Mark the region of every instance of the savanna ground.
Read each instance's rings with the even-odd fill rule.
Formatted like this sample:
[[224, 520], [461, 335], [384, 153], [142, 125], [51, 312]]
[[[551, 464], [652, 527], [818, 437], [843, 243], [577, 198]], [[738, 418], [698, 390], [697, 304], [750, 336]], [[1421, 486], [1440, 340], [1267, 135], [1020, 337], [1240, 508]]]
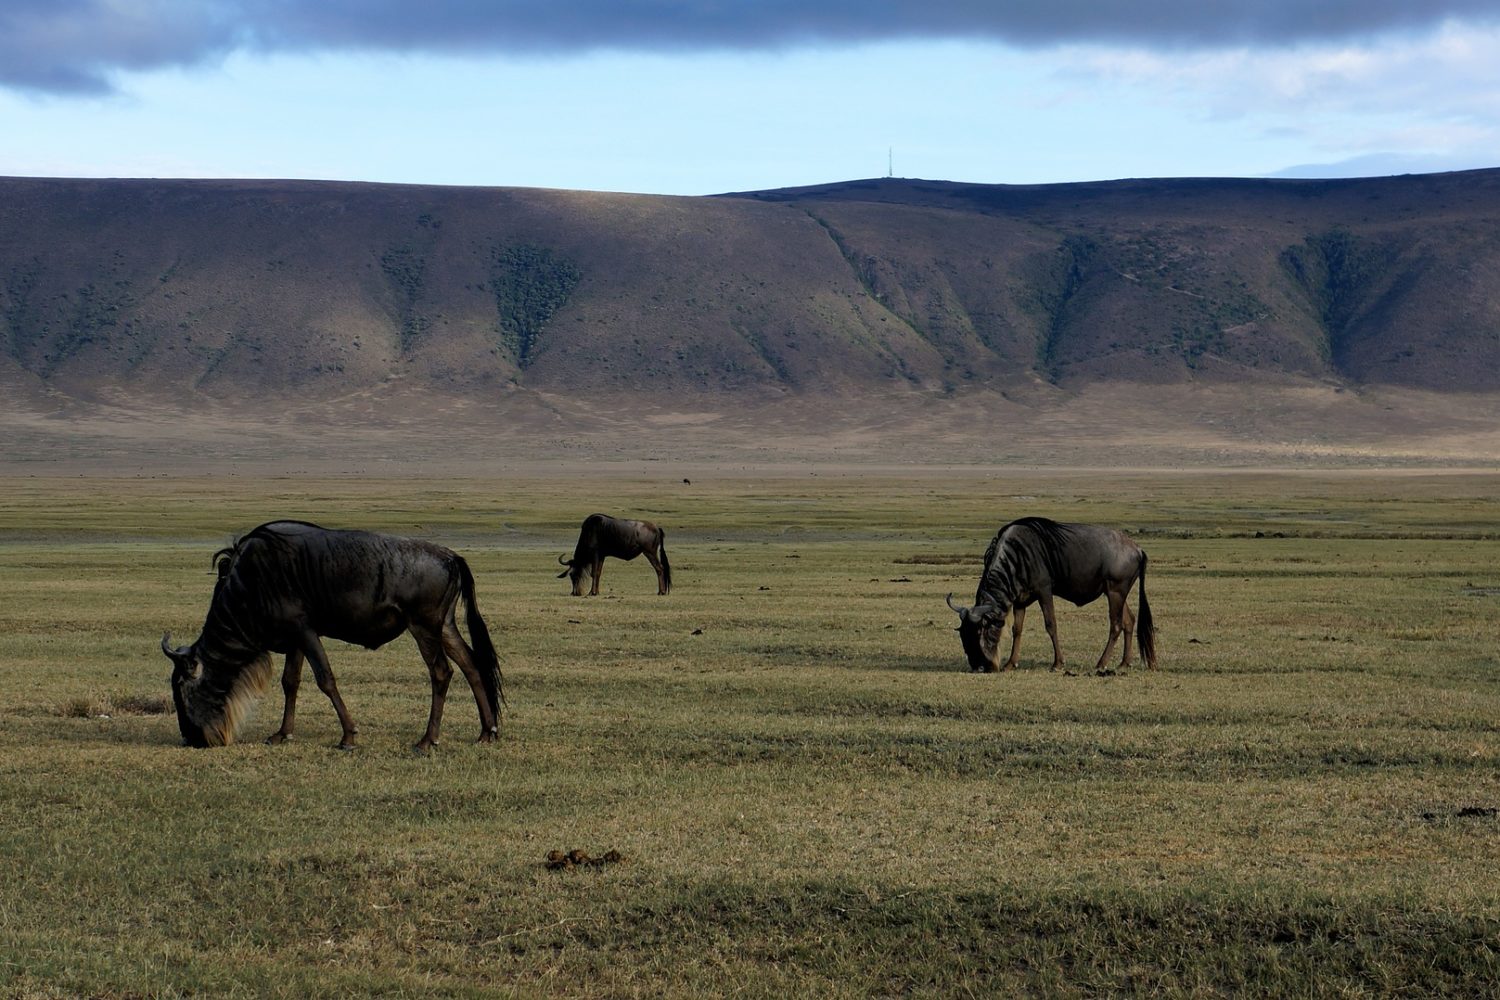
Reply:
[[[1500, 985], [1500, 661], [1500, 475], [1489, 473], [1165, 473], [971, 472], [719, 474], [704, 469], [591, 478], [538, 474], [504, 480], [6, 478], [0, 497], [0, 992], [19, 997], [1028, 994], [1491, 995]], [[429, 536], [467, 555], [504, 663], [509, 708], [499, 746], [475, 747], [476, 712], [461, 680], [450, 692], [443, 744], [429, 757], [411, 753], [428, 705], [426, 674], [409, 637], [375, 653], [330, 643], [333, 665], [361, 732], [358, 750], [341, 754], [332, 708], [305, 679], [296, 742], [267, 748], [281, 705], [275, 685], [234, 747], [183, 750], [169, 708], [161, 631], [191, 641], [211, 595], [210, 554], [236, 533], [275, 516]], [[1068, 673], [1050, 673], [1047, 639], [1034, 613], [1016, 673], [968, 674], [942, 596], [971, 600], [984, 545], [1003, 520], [1028, 513], [1115, 524], [1134, 531], [1151, 555], [1148, 591], [1159, 629], [1160, 670], [1101, 677], [1091, 671], [1107, 630], [1101, 605], [1059, 613]], [[666, 525], [676, 589], [659, 599], [644, 561], [608, 564], [599, 599], [569, 599], [555, 560], [592, 509], [645, 515]], [[549, 870], [549, 850], [623, 854], [602, 867]]]

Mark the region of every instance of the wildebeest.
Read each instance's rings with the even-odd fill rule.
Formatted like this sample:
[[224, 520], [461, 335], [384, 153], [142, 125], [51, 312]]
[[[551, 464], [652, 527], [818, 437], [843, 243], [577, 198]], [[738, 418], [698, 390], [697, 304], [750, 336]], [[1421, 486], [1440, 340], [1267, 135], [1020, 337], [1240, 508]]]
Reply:
[[[1064, 667], [1054, 617], [1054, 595], [1083, 606], [1106, 594], [1108, 598], [1111, 634], [1095, 669], [1102, 672], [1122, 631], [1126, 640], [1120, 668], [1130, 665], [1132, 630], [1149, 669], [1155, 669], [1154, 629], [1145, 587], [1147, 554], [1123, 532], [1102, 526], [1057, 522], [1041, 517], [1026, 517], [1002, 526], [984, 555], [984, 567], [972, 608], [955, 606], [950, 592], [946, 603], [960, 616], [959, 633], [971, 670], [991, 672], [1016, 666], [1026, 607], [1039, 602], [1054, 650], [1053, 671]], [[999, 664], [998, 640], [1007, 617], [1011, 617], [1012, 648], [1003, 668]], [[1126, 601], [1135, 580], [1140, 579], [1138, 622], [1131, 614]]]
[[643, 553], [656, 571], [659, 595], [669, 594], [671, 587], [671, 568], [664, 545], [664, 530], [651, 522], [618, 518], [596, 513], [585, 518], [571, 559], [559, 555], [559, 563], [567, 568], [557, 578], [570, 577], [572, 585], [572, 596], [582, 596], [582, 577], [587, 572], [591, 577], [589, 596], [597, 596], [604, 558], [609, 557], [630, 561]]
[[[200, 636], [192, 645], [174, 649], [166, 633], [161, 648], [174, 664], [171, 682], [179, 725], [185, 744], [198, 747], [227, 745], [232, 742], [252, 700], [270, 683], [272, 653], [286, 654], [282, 680], [285, 702], [282, 726], [267, 742], [279, 743], [292, 737], [296, 698], [304, 659], [310, 660], [318, 687], [330, 698], [343, 730], [340, 748], [351, 749], [357, 731], [339, 693], [320, 637], [329, 637], [375, 649], [410, 630], [429, 669], [433, 699], [427, 729], [415, 748], [424, 752], [436, 743], [454, 661], [473, 689], [481, 722], [479, 742], [492, 742], [497, 737], [503, 693], [499, 663], [489, 632], [476, 604], [472, 572], [463, 557], [434, 543], [360, 531], [332, 530], [301, 521], [277, 521], [260, 525], [214, 556], [219, 575]], [[472, 647], [465, 643], [456, 623], [456, 606], [462, 598]]]

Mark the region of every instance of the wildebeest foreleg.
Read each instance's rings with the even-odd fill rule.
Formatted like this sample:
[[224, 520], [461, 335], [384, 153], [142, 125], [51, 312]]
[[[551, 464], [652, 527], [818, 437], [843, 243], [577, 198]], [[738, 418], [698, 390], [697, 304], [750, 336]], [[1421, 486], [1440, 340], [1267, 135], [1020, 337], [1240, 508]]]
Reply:
[[337, 688], [336, 681], [319, 637], [314, 633], [308, 632], [304, 638], [303, 649], [313, 668], [314, 676], [319, 688], [330, 700], [339, 719], [343, 731], [339, 749], [349, 750], [354, 748], [354, 738], [357, 734], [357, 730]]
[[498, 720], [495, 715], [480, 672], [474, 661], [473, 652], [464, 641], [454, 621], [450, 619], [445, 625], [442, 635], [442, 646], [449, 659], [457, 663], [473, 691], [480, 718], [481, 730], [477, 743], [494, 743], [498, 733]]
[[1054, 671], [1063, 669], [1064, 662], [1056, 626], [1053, 598], [1050, 593], [1043, 593], [1039, 599], [1043, 614], [1045, 627], [1051, 640], [1054, 653], [1054, 660], [1050, 669]]
[[1012, 648], [1007, 660], [1000, 669], [1008, 671], [1014, 668], [1017, 664], [1025, 613], [1025, 607], [1015, 607], [1012, 614]]
[[420, 630], [413, 625], [412, 632], [429, 670], [432, 694], [428, 726], [423, 736], [413, 747], [416, 752], [425, 753], [438, 743], [441, 723], [447, 693], [453, 670], [445, 654], [442, 638], [424, 629]]
[[265, 740], [267, 744], [276, 745], [291, 739], [293, 734], [296, 701], [305, 657], [301, 650], [295, 649], [286, 655], [282, 679], [282, 684], [284, 695], [284, 710], [282, 723], [280, 729]]
[[591, 584], [589, 596], [597, 596], [605, 558], [601, 555], [596, 558], [591, 567]]

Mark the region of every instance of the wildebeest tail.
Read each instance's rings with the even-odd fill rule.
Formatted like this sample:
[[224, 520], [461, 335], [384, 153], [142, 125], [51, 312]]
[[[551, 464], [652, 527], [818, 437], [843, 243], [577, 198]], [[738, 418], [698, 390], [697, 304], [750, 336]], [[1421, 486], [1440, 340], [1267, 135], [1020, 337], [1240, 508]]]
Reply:
[[507, 704], [503, 693], [503, 681], [497, 654], [485, 622], [477, 606], [474, 579], [468, 564], [461, 556], [456, 556], [460, 573], [461, 593], [466, 609], [466, 623], [476, 661], [475, 665], [480, 673], [487, 697], [495, 717], [498, 723], [501, 705]]
[[1138, 648], [1149, 668], [1154, 668], [1156, 658], [1153, 622], [1146, 591], [1147, 554], [1142, 551], [1139, 579], [1139, 607], [1136, 630]]
[[665, 546], [665, 531], [659, 528], [657, 542], [662, 569], [664, 589], [669, 592], [672, 584], [671, 569]]

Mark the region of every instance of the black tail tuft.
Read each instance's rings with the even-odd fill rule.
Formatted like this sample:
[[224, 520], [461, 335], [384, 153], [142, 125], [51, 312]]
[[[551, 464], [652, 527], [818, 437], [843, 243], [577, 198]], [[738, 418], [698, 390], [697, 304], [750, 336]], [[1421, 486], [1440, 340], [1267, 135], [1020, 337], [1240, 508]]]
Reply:
[[671, 569], [665, 546], [665, 531], [658, 528], [658, 548], [662, 569], [664, 587], [665, 591], [670, 592], [672, 584]]
[[1136, 630], [1138, 646], [1141, 655], [1145, 660], [1149, 669], [1154, 669], [1156, 664], [1153, 621], [1146, 590], [1147, 555], [1142, 551], [1139, 579], [1139, 607]]
[[461, 581], [462, 595], [466, 608], [466, 622], [476, 661], [492, 711], [498, 725], [501, 707], [506, 701], [503, 691], [503, 679], [497, 655], [486, 624], [477, 607], [473, 574], [463, 557], [457, 557]]

